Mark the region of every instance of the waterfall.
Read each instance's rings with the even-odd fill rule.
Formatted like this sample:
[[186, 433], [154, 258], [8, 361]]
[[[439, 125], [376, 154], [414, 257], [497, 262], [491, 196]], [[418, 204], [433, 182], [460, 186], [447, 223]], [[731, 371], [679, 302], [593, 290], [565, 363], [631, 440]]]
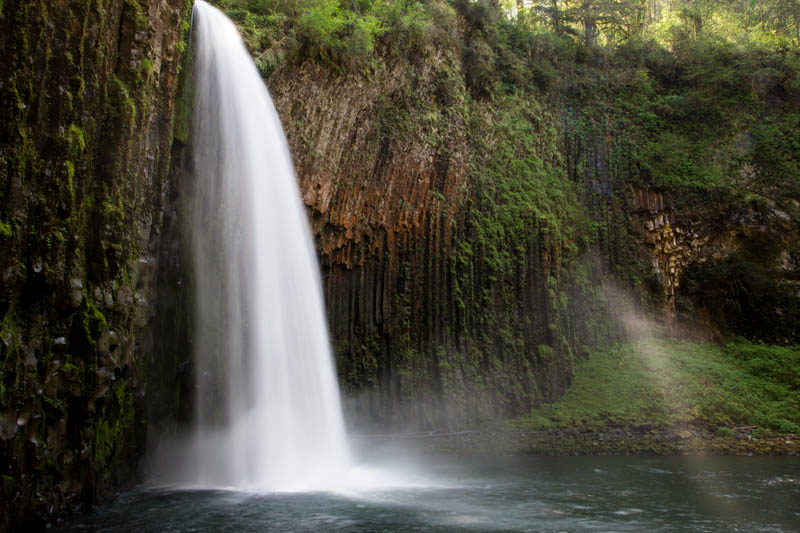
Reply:
[[280, 491], [323, 489], [335, 483], [336, 477], [348, 467], [349, 456], [337, 383], [329, 344], [319, 271], [309, 226], [299, 194], [288, 145], [271, 98], [233, 23], [217, 9], [200, 0], [195, 3], [192, 26], [194, 57], [193, 86], [195, 94], [191, 143], [195, 184], [191, 205], [191, 227], [195, 282], [193, 342], [196, 380], [196, 422], [191, 459], [194, 481], [202, 486], [226, 486]]

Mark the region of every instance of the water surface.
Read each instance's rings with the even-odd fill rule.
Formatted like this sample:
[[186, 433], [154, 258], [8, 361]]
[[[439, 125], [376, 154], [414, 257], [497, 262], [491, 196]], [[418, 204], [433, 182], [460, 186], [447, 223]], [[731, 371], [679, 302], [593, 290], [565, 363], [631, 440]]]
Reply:
[[800, 457], [517, 457], [472, 460], [430, 459], [416, 461], [416, 466], [365, 468], [355, 476], [359, 481], [342, 480], [342, 492], [290, 493], [262, 493], [231, 490], [174, 490], [145, 486], [121, 496], [115, 504], [74, 521], [62, 531], [113, 532], [169, 531], [174, 532], [209, 531], [249, 532], [254, 531], [439, 531], [800, 531]]

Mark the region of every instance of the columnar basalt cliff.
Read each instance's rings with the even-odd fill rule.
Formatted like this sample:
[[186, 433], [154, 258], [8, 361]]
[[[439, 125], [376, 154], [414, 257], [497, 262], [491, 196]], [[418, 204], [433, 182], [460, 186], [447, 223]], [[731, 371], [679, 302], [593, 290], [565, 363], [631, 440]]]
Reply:
[[[604, 116], [606, 134], [599, 134], [578, 121], [565, 121], [563, 150], [570, 174], [582, 184], [583, 200], [597, 224], [599, 236], [596, 244], [623, 286], [640, 298], [666, 333], [696, 336], [708, 340], [721, 340], [731, 333], [778, 343], [797, 343], [798, 330], [795, 326], [800, 308], [800, 292], [796, 281], [800, 275], [797, 258], [800, 251], [799, 214], [793, 186], [778, 187], [757, 175], [773, 171], [736, 160], [721, 147], [717, 156], [729, 172], [724, 185], [705, 189], [675, 185], [647, 185], [648, 180], [634, 164], [629, 136], [636, 126], [627, 124], [618, 116]], [[621, 140], [610, 133], [611, 129], [628, 127]], [[736, 132], [725, 131], [725, 135], [736, 136]]]
[[[317, 238], [340, 380], [345, 387], [351, 419], [356, 426], [440, 430], [469, 427], [493, 417], [523, 412], [531, 406], [559, 396], [569, 382], [573, 356], [613, 330], [597, 324], [602, 298], [595, 292], [600, 268], [588, 255], [577, 269], [578, 232], [561, 231], [561, 220], [543, 206], [548, 196], [529, 189], [530, 167], [508, 170], [511, 156], [559, 172], [551, 117], [533, 105], [524, 117], [508, 116], [510, 104], [502, 102], [475, 102], [468, 94], [459, 60], [441, 49], [421, 65], [399, 60], [368, 82], [359, 76], [339, 76], [310, 61], [299, 68], [279, 70], [268, 80], [293, 149], [302, 192]], [[512, 153], [502, 153], [516, 121], [529, 121], [520, 133], [537, 137], [533, 145], [522, 139]], [[578, 212], [572, 191], [564, 190], [562, 208]], [[572, 262], [568, 271], [561, 269], [565, 256]]]
[[798, 315], [798, 266], [796, 258], [800, 244], [796, 220], [773, 201], [760, 196], [743, 203], [728, 204], [724, 202], [700, 203], [655, 191], [639, 189], [634, 192], [632, 209], [634, 226], [638, 228], [643, 252], [649, 257], [663, 293], [664, 315], [671, 328], [683, 327], [711, 338], [718, 338], [726, 330], [783, 343], [796, 342], [798, 331], [793, 325]]
[[0, 140], [0, 317], [0, 466], [1, 472], [0, 529], [41, 527], [95, 501], [118, 483], [131, 480], [136, 458], [143, 452], [145, 369], [149, 354], [139, 349], [140, 333], [152, 315], [152, 286], [157, 267], [156, 253], [165, 205], [172, 133], [173, 99], [177, 86], [182, 34], [188, 26], [187, 0], [104, 0], [31, 2], [23, 0], [6, 0], [0, 4]]
[[[546, 42], [517, 40], [517, 28], [492, 19], [492, 8], [473, 2], [430, 2], [431, 27], [410, 46], [400, 24], [390, 30], [385, 45], [365, 60], [336, 42], [314, 41], [306, 27], [260, 29], [249, 15], [236, 11], [272, 90], [291, 144], [305, 201], [317, 238], [340, 376], [357, 422], [390, 427], [440, 429], [469, 426], [489, 417], [514, 414], [559, 396], [570, 380], [572, 361], [596, 344], [616, 337], [625, 329], [614, 320], [616, 296], [603, 295], [601, 278], [613, 278], [611, 285], [672, 334], [691, 330], [718, 339], [730, 332], [777, 341], [794, 342], [793, 317], [797, 317], [797, 205], [793, 158], [774, 137], [780, 129], [760, 130], [759, 122], [786, 124], [796, 99], [786, 77], [752, 85], [752, 105], [746, 120], [724, 108], [711, 110], [718, 122], [710, 126], [681, 110], [686, 101], [670, 94], [683, 91], [702, 102], [688, 67], [676, 68], [675, 58], [643, 55], [636, 69], [622, 58], [581, 49], [568, 61]], [[759, 256], [753, 251], [762, 245], [771, 252]], [[748, 326], [762, 312], [770, 317]], [[758, 296], [762, 288], [777, 299]], [[399, 54], [392, 46], [413, 47]]]

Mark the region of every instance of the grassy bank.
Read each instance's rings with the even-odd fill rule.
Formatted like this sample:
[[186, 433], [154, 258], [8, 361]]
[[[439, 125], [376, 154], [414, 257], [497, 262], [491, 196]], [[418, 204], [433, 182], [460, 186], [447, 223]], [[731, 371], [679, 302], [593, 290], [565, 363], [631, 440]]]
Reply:
[[520, 447], [528, 451], [549, 453], [798, 453], [796, 437], [800, 435], [800, 348], [770, 346], [739, 340], [722, 346], [651, 338], [640, 342], [624, 344], [596, 352], [577, 365], [573, 384], [561, 400], [540, 407], [508, 424], [509, 437], [520, 441]]
[[430, 447], [448, 453], [531, 453], [547, 455], [610, 454], [800, 454], [800, 347], [776, 347], [739, 340], [722, 346], [652, 338], [640, 342], [623, 344], [595, 352], [577, 364], [572, 385], [559, 401], [538, 407], [523, 417], [485, 427], [481, 431], [452, 438], [437, 439]]
[[800, 433], [800, 347], [787, 348], [742, 342], [733, 342], [723, 346], [667, 340], [649, 339], [643, 342], [626, 344], [597, 352], [578, 364], [572, 386], [560, 401], [537, 408], [528, 415], [512, 422], [518, 428], [589, 427], [612, 425], [694, 426], [712, 429], [721, 436], [731, 435], [739, 428], [752, 428], [756, 434], [767, 431], [786, 433]]

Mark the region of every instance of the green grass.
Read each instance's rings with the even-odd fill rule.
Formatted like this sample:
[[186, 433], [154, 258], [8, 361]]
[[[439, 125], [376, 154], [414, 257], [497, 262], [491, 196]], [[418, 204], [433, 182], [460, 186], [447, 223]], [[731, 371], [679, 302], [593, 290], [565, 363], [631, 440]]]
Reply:
[[786, 432], [800, 432], [800, 347], [785, 348], [738, 341], [722, 346], [661, 339], [650, 339], [644, 342], [624, 344], [596, 352], [576, 366], [573, 384], [561, 400], [540, 407], [511, 423], [519, 427], [586, 427], [621, 424], [665, 426], [689, 424], [716, 427], [755, 426]]

